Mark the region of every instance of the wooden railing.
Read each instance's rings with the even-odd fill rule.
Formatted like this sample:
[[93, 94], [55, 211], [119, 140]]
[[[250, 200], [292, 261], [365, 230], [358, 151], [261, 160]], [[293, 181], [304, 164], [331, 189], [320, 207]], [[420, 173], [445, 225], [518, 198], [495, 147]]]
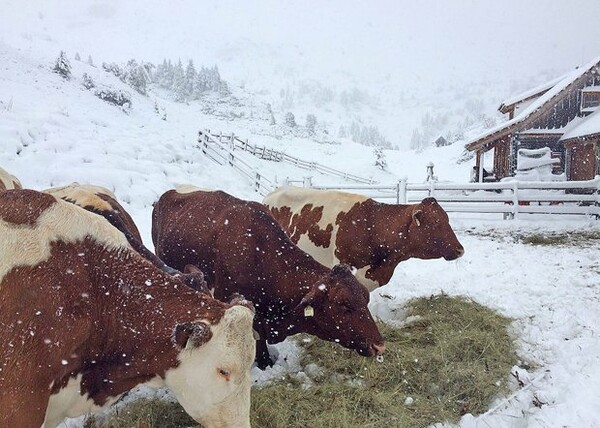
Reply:
[[211, 133], [209, 130], [199, 132], [199, 139], [207, 138], [207, 141], [217, 142], [223, 145], [228, 145], [231, 152], [238, 150], [242, 150], [262, 159], [271, 161], [288, 163], [296, 167], [307, 170], [316, 171], [325, 174], [342, 178], [345, 180], [365, 184], [376, 184], [375, 180], [370, 179], [351, 174], [314, 162], [304, 160], [289, 155], [283, 152], [260, 146], [250, 144], [247, 139], [244, 141], [233, 134]]
[[412, 184], [402, 180], [392, 186], [309, 186], [318, 189], [341, 190], [360, 193], [379, 200], [393, 199], [397, 204], [416, 203], [429, 196], [435, 197], [447, 212], [500, 213], [506, 218], [514, 218], [521, 214], [579, 214], [600, 217], [600, 175], [593, 180], [584, 181], [550, 182], [532, 182], [518, 181], [491, 183], [451, 183], [431, 182], [423, 184]]
[[200, 132], [198, 142], [201, 150], [203, 154], [215, 162], [222, 165], [228, 165], [241, 174], [253, 182], [255, 190], [263, 196], [275, 189], [278, 186], [276, 182], [270, 180], [262, 175], [251, 165], [246, 162], [240, 157], [235, 155], [228, 147], [221, 144], [214, 144], [209, 135], [205, 133]]

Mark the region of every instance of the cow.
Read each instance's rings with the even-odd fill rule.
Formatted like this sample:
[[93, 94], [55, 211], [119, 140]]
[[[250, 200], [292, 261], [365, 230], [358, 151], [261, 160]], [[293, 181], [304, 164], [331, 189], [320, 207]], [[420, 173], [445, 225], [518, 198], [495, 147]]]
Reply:
[[205, 427], [249, 427], [251, 369], [255, 353], [255, 343], [252, 329], [253, 313], [249, 303], [238, 296], [230, 303], [224, 303], [184, 285], [180, 280], [161, 271], [133, 250], [123, 234], [100, 217], [48, 194], [31, 190], [8, 190], [0, 194], [0, 416], [1, 427], [55, 427], [66, 417], [74, 417], [113, 403], [121, 395], [140, 384], [169, 388], [189, 415]]
[[347, 266], [341, 265], [330, 269], [323, 266], [292, 243], [264, 206], [257, 202], [241, 200], [222, 191], [204, 190], [188, 185], [164, 193], [153, 208], [152, 237], [158, 256], [170, 265], [178, 268], [187, 264], [197, 265], [204, 272], [209, 287], [213, 288], [215, 298], [227, 299], [234, 293], [240, 293], [253, 302], [256, 308], [254, 327], [259, 337], [257, 343], [257, 366], [262, 369], [272, 364], [267, 345], [280, 342], [290, 335], [305, 332], [354, 350], [364, 356], [381, 355], [385, 349], [384, 341], [368, 309], [369, 293], [355, 278]]
[[22, 189], [22, 186], [20, 182], [16, 177], [12, 175], [2, 168], [0, 166], [0, 193], [6, 190], [15, 189]]
[[208, 292], [202, 271], [193, 265], [186, 265], [181, 272], [167, 265], [144, 245], [140, 233], [131, 216], [119, 203], [113, 192], [106, 188], [98, 186], [73, 183], [66, 186], [47, 189], [44, 192], [79, 206], [93, 213], [100, 215], [124, 234], [132, 247], [145, 258], [166, 273], [180, 277], [188, 286], [203, 292]]
[[324, 265], [330, 267], [340, 262], [355, 267], [358, 280], [371, 291], [389, 282], [397, 265], [401, 262], [413, 257], [423, 259], [443, 258], [447, 260], [454, 260], [464, 255], [464, 249], [450, 225], [447, 215], [434, 198], [423, 199], [421, 203], [408, 205], [396, 205], [379, 203], [365, 196], [337, 191], [327, 191], [293, 187], [280, 187], [266, 196], [263, 202], [294, 243]]

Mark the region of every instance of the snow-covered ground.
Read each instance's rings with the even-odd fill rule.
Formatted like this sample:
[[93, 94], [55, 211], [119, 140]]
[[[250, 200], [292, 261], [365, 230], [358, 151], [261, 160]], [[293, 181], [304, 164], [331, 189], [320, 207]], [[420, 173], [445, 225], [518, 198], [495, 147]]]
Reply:
[[[14, 48], [0, 42], [0, 165], [19, 178], [25, 187], [40, 189], [76, 182], [103, 185], [113, 190], [137, 222], [146, 242], [150, 246], [151, 204], [165, 191], [183, 182], [207, 188], [219, 188], [241, 198], [260, 200], [251, 183], [228, 168], [217, 165], [203, 156], [196, 146], [197, 130], [207, 128], [233, 132], [256, 143], [284, 150], [295, 156], [391, 184], [406, 176], [410, 182], [423, 182], [426, 176], [425, 165], [431, 161], [436, 165], [435, 173], [442, 180], [467, 182], [472, 162], [456, 164], [463, 150], [461, 144], [417, 153], [405, 151], [386, 151], [389, 172], [375, 168], [372, 149], [355, 144], [325, 145], [302, 139], [269, 139], [251, 131], [258, 124], [220, 120], [202, 113], [200, 104], [176, 104], [152, 92], [149, 97], [142, 97], [113, 77], [84, 63], [73, 61], [73, 78], [68, 82], [50, 71], [55, 54], [32, 53]], [[600, 221], [579, 217], [535, 217], [504, 221], [500, 215], [456, 214], [450, 219], [467, 252], [458, 262], [409, 260], [398, 267], [390, 283], [372, 293], [372, 311], [384, 319], [410, 298], [441, 292], [465, 295], [514, 319], [512, 329], [522, 361], [534, 364], [535, 370], [520, 373], [521, 379], [534, 384], [504, 403], [501, 397], [489, 414], [477, 417], [465, 416], [461, 422], [462, 427], [600, 427], [600, 258], [597, 244], [575, 242], [566, 246], [532, 246], [519, 243], [513, 238], [518, 234], [587, 231], [600, 232]], [[80, 85], [84, 71], [98, 82], [128, 91], [132, 94], [133, 108], [128, 114], [98, 99]], [[288, 166], [249, 159], [264, 172], [278, 177], [303, 178], [308, 172]], [[297, 370], [293, 357], [264, 372], [254, 371], [255, 380], [262, 382], [289, 370]], [[163, 121], [154, 111], [154, 99], [168, 111], [168, 121]], [[295, 354], [295, 348], [283, 343], [278, 352]], [[536, 408], [534, 401], [544, 404]]]

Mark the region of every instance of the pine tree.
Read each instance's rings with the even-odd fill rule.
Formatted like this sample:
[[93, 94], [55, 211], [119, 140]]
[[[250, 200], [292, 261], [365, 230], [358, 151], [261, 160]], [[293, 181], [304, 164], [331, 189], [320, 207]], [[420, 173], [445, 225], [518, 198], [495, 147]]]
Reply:
[[186, 100], [185, 75], [181, 60], [179, 60], [177, 66], [174, 67], [173, 76], [173, 84], [172, 89], [175, 94], [175, 101], [179, 102], [183, 102]]
[[78, 52], [77, 51], [74, 57], [75, 60], [77, 61], [81, 61], [81, 58]]
[[57, 73], [67, 80], [71, 78], [71, 66], [69, 60], [68, 60], [64, 51], [61, 51], [56, 61], [53, 71]]
[[185, 87], [186, 95], [191, 98], [195, 98], [194, 95], [194, 86], [196, 79], [197, 73], [192, 60], [189, 60], [185, 73]]
[[387, 161], [382, 147], [381, 147], [376, 146], [374, 150], [375, 158], [376, 156], [375, 162], [375, 166], [376, 166], [383, 170], [387, 170]]
[[311, 136], [315, 135], [315, 129], [317, 122], [316, 116], [313, 114], [308, 114], [306, 118], [306, 127], [308, 132]]
[[295, 121], [295, 117], [292, 112], [287, 112], [289, 113], [286, 113], [284, 121], [286, 125], [293, 128], [297, 126], [297, 125]]
[[87, 63], [91, 66], [95, 66], [94, 65], [91, 55], [88, 55]]

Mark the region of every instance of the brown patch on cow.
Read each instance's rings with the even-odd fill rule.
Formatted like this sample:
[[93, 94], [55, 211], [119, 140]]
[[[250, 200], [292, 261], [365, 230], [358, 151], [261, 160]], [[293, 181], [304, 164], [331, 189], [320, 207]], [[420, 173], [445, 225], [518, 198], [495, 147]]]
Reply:
[[321, 219], [323, 214], [323, 206], [314, 207], [311, 203], [302, 208], [301, 212], [292, 216], [291, 211], [289, 207], [275, 208], [271, 208], [271, 212], [280, 225], [287, 225], [283, 228], [287, 230], [288, 235], [293, 242], [297, 244], [301, 236], [307, 234], [314, 245], [321, 247], [326, 248], [331, 244], [331, 240], [333, 228], [333, 224], [329, 224], [322, 230], [318, 224]]
[[[171, 190], [162, 195], [153, 210], [152, 236], [158, 256], [171, 266], [182, 270], [187, 263], [198, 265], [205, 274], [208, 284], [218, 299], [227, 299], [239, 292], [255, 304], [256, 311], [254, 327], [260, 337], [257, 346], [257, 363], [262, 369], [270, 363], [266, 343], [277, 343], [298, 332], [306, 332], [327, 340], [333, 340], [364, 355], [372, 355], [383, 348], [383, 340], [368, 310], [368, 292], [356, 279], [347, 267], [330, 270], [295, 245], [264, 205], [251, 201], [241, 200], [221, 191], [181, 193]], [[322, 207], [310, 207], [303, 211], [304, 215], [317, 220], [322, 216]], [[308, 301], [314, 303], [315, 317], [304, 316], [304, 307]], [[289, 218], [289, 210], [283, 209], [280, 214]], [[332, 225], [325, 231], [331, 236]], [[350, 309], [340, 306], [343, 301]]]
[[0, 219], [12, 224], [33, 226], [43, 212], [57, 202], [53, 196], [44, 194], [31, 190], [8, 190], [0, 194]]

